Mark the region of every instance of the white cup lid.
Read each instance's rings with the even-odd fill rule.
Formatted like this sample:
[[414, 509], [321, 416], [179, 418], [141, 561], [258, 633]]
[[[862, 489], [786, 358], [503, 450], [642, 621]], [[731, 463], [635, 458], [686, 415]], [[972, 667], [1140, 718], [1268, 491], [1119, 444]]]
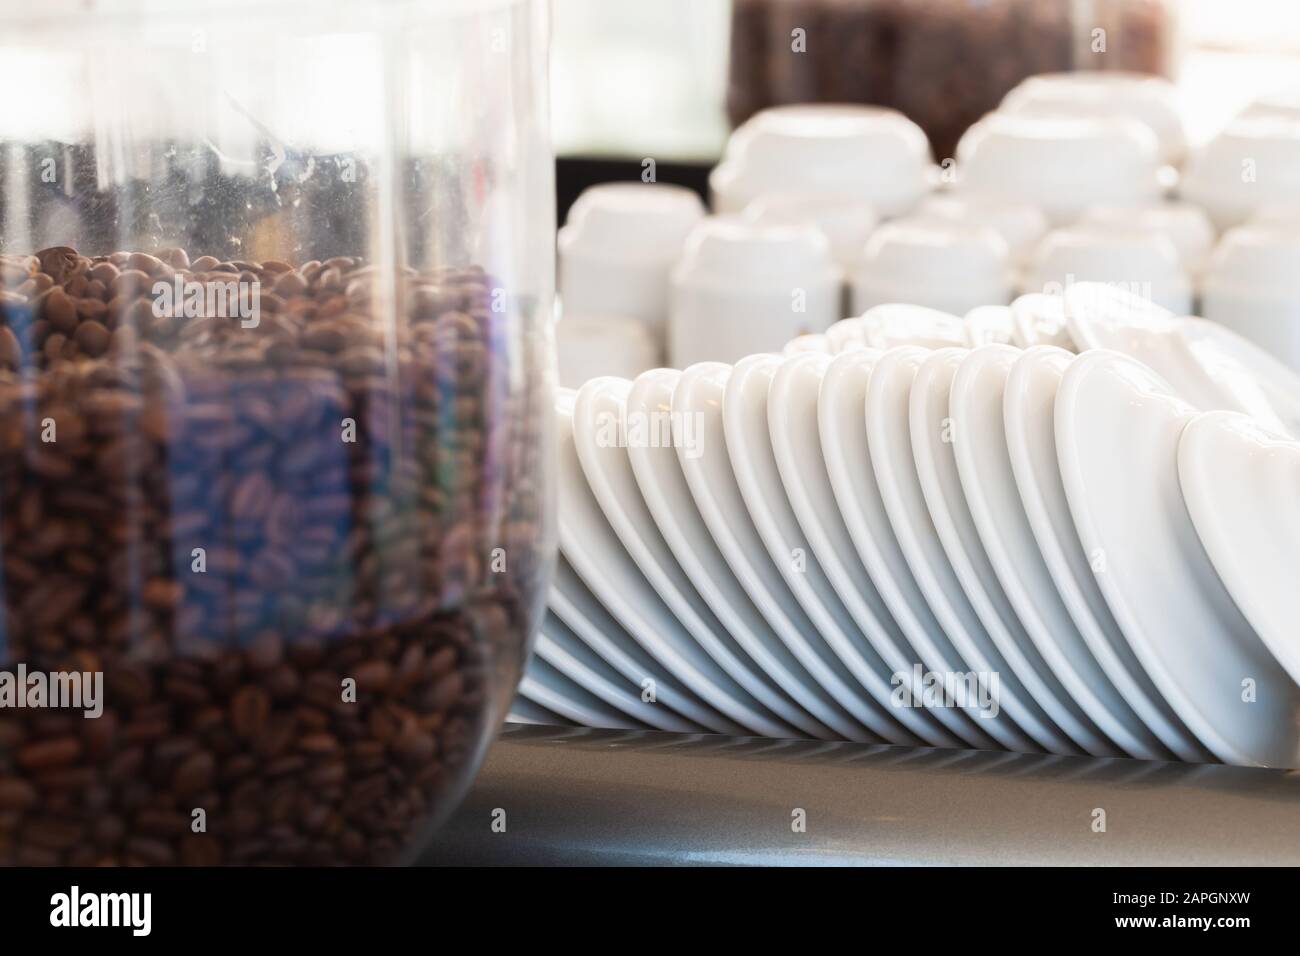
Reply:
[[977, 121], [963, 136], [957, 148], [957, 172], [960, 190], [1036, 204], [1056, 226], [1071, 222], [1091, 203], [1139, 204], [1154, 201], [1161, 193], [1156, 137], [1146, 126], [1128, 117], [1060, 117], [994, 112]]
[[602, 375], [633, 377], [645, 370], [660, 364], [660, 344], [643, 322], [630, 317], [611, 314], [565, 314], [556, 327], [556, 345], [560, 384], [565, 387], [577, 388], [588, 379]]
[[746, 219], [764, 225], [811, 225], [819, 229], [829, 241], [833, 258], [843, 267], [849, 267], [860, 254], [868, 238], [878, 225], [879, 219], [872, 204], [866, 200], [853, 196], [810, 194], [792, 191], [766, 194], [755, 199], [746, 206], [743, 214]]
[[1057, 293], [1074, 284], [1083, 282], [1102, 283], [1118, 288], [1129, 288], [1165, 307], [1181, 313], [1190, 311], [1191, 287], [1173, 242], [1161, 233], [1133, 229], [1123, 230], [1083, 224], [1051, 231], [1039, 246], [1025, 280], [1024, 291]]
[[720, 212], [738, 212], [763, 193], [797, 191], [807, 193], [855, 196], [873, 204], [882, 215], [897, 215], [910, 208], [928, 187], [931, 158], [928, 141], [920, 127], [896, 111], [878, 107], [829, 104], [809, 104], [771, 108], [754, 115], [731, 135], [722, 161], [709, 176], [716, 210]]
[[1236, 296], [1255, 298], [1284, 296], [1296, 300], [1297, 266], [1300, 262], [1300, 227], [1272, 224], [1254, 224], [1231, 229], [1224, 234], [1208, 260], [1202, 282], [1206, 294], [1230, 293]]
[[1164, 235], [1172, 241], [1184, 265], [1189, 268], [1198, 268], [1213, 247], [1215, 239], [1215, 229], [1203, 207], [1184, 201], [1169, 201], [1137, 207], [1098, 204], [1088, 207], [1079, 223], [1110, 229], [1148, 231]]
[[1180, 193], [1186, 198], [1204, 207], [1220, 230], [1244, 222], [1257, 210], [1274, 204], [1300, 202], [1300, 117], [1267, 115], [1238, 117], [1217, 136], [1191, 156], [1180, 182]]
[[1039, 208], [1031, 203], [958, 191], [933, 194], [925, 198], [918, 207], [916, 215], [975, 225], [985, 225], [1000, 234], [1017, 260], [1028, 255], [1049, 229], [1047, 218]]
[[749, 291], [836, 282], [838, 273], [831, 257], [829, 242], [817, 227], [796, 224], [772, 225], [753, 222], [736, 215], [708, 216], [688, 235], [682, 255], [671, 276], [675, 285], [710, 286]]
[[855, 271], [855, 280], [882, 280], [898, 286], [923, 286], [936, 282], [957, 284], [1005, 282], [1009, 273], [1007, 244], [995, 230], [985, 226], [921, 216], [911, 216], [882, 225], [869, 239]]
[[560, 230], [559, 241], [562, 252], [573, 250], [598, 258], [644, 257], [653, 259], [677, 257], [689, 232], [705, 215], [703, 204], [696, 193], [683, 187], [665, 184], [632, 182], [613, 182], [589, 187], [579, 196], [570, 209], [564, 228]]
[[1041, 74], [1027, 78], [1009, 92], [999, 108], [1007, 112], [1046, 116], [1126, 116], [1141, 122], [1149, 128], [1157, 138], [1162, 162], [1177, 164], [1185, 157], [1187, 146], [1186, 133], [1176, 87], [1165, 78], [1120, 71], [1079, 71], [1066, 73]]
[[1272, 203], [1256, 209], [1249, 220], [1248, 225], [1276, 226], [1300, 228], [1300, 201]]
[[1300, 85], [1292, 85], [1283, 88], [1272, 90], [1258, 97], [1243, 111], [1242, 115], [1248, 117], [1278, 117], [1300, 119]]

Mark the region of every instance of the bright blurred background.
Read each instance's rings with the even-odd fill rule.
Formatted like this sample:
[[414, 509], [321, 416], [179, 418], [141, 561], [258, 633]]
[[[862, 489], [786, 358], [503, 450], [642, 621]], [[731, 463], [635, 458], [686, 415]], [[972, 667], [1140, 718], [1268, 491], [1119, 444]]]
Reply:
[[[729, 128], [726, 105], [732, 1], [726, 0], [555, 0], [553, 66], [554, 131], [559, 155], [611, 158], [653, 156], [663, 161], [710, 162], [718, 157]], [[1169, 0], [1165, 5], [1177, 21], [1181, 53], [1174, 78], [1184, 95], [1189, 135], [1193, 145], [1208, 139], [1236, 113], [1258, 97], [1300, 88], [1300, 3], [1295, 0]], [[959, 0], [973, 18], [989, 15], [983, 10], [999, 0]], [[1108, 0], [1092, 0], [1081, 7], [1107, 6]], [[1034, 0], [1045, 5], [1058, 0]]]

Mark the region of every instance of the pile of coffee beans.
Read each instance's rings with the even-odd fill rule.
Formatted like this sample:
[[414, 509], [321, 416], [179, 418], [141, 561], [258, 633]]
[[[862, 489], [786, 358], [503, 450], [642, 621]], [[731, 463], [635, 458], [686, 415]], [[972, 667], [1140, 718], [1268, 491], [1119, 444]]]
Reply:
[[[974, 5], [967, 0], [733, 0], [727, 113], [736, 125], [768, 106], [805, 102], [865, 103], [899, 109], [925, 129], [937, 158], [953, 157], [959, 137], [972, 123], [997, 106], [1005, 94], [1029, 75], [1079, 68], [1118, 70], [1160, 74], [1171, 69], [1175, 41], [1167, 0], [1102, 0], [1087, 6], [1094, 23], [1075, 20], [1076, 5], [1065, 0], [998, 0]], [[1093, 51], [1093, 31], [1105, 30], [1105, 51]], [[796, 29], [803, 45], [796, 50]]]
[[89, 256], [59, 247], [0, 259], [0, 671], [103, 674], [102, 717], [65, 709], [0, 709], [0, 865], [388, 863], [411, 858], [466, 786], [513, 693], [542, 602], [549, 543], [544, 347], [511, 295], [481, 270], [375, 267], [349, 256], [309, 262], [221, 260], [174, 249]]

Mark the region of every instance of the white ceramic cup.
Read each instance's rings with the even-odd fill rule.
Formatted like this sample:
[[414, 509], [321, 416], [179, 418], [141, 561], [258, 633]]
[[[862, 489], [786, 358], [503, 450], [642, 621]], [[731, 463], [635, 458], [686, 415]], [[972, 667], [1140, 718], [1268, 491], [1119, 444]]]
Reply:
[[1043, 116], [1121, 116], [1135, 119], [1149, 128], [1157, 138], [1161, 162], [1177, 166], [1186, 158], [1187, 137], [1176, 87], [1169, 80], [1148, 75], [1119, 71], [1078, 71], [1065, 73], [1040, 74], [1025, 79], [1008, 93], [999, 108], [1007, 112]]
[[1087, 206], [1100, 203], [1136, 206], [1150, 204], [1162, 195], [1157, 139], [1148, 127], [1134, 119], [1119, 116], [1074, 118], [994, 112], [971, 125], [958, 144], [956, 173], [959, 191], [1033, 204], [1040, 208], [1054, 226], [1074, 222]]
[[1199, 272], [1214, 245], [1216, 233], [1208, 215], [1202, 207], [1185, 201], [1167, 201], [1135, 208], [1110, 205], [1096, 205], [1088, 208], [1080, 220], [1081, 224], [1098, 226], [1106, 229], [1147, 231], [1166, 236], [1174, 245], [1185, 268], [1193, 275]]
[[557, 243], [558, 293], [568, 315], [618, 315], [644, 321], [653, 337], [661, 341], [668, 310], [669, 274], [679, 258], [688, 233], [706, 215], [698, 195], [687, 189], [671, 185], [622, 182], [597, 185], [584, 191], [570, 209], [566, 225], [559, 231]]
[[851, 313], [860, 314], [877, 305], [900, 303], [923, 306], [960, 316], [979, 305], [1006, 304], [1013, 291], [1013, 276], [1006, 242], [992, 228], [926, 217], [909, 217], [882, 225], [870, 238], [851, 278]]
[[1294, 85], [1268, 91], [1259, 96], [1248, 105], [1241, 115], [1249, 118], [1266, 117], [1279, 117], [1293, 119], [1300, 119], [1300, 86]]
[[1246, 224], [1270, 227], [1286, 227], [1300, 230], [1300, 201], [1271, 204], [1256, 209]]
[[719, 213], [737, 213], [764, 194], [789, 192], [854, 197], [867, 203], [882, 216], [891, 217], [906, 213], [932, 185], [932, 161], [927, 139], [921, 129], [899, 112], [879, 107], [811, 104], [775, 107], [755, 114], [732, 134], [722, 160], [709, 175], [713, 209]]
[[1192, 286], [1172, 241], [1160, 233], [1138, 230], [1119, 230], [1093, 225], [1078, 225], [1051, 231], [1042, 242], [1024, 279], [1022, 293], [1061, 294], [1066, 287], [1077, 282], [1098, 282], [1121, 287], [1181, 315], [1192, 311]]
[[839, 316], [840, 278], [824, 234], [810, 225], [760, 225], [737, 216], [714, 216], [703, 221], [689, 236], [681, 259], [673, 271], [668, 336], [668, 359], [671, 366], [681, 369], [701, 361], [734, 362], [748, 355], [761, 352], [780, 352], [788, 341], [803, 334], [824, 332]]
[[1297, 272], [1300, 265], [1300, 227], [1252, 225], [1229, 230], [1222, 238], [1211, 255], [1202, 278], [1202, 314], [1254, 342], [1294, 369], [1300, 370], [1300, 296], [1297, 292]]
[[745, 206], [744, 216], [751, 221], [765, 225], [811, 225], [820, 230], [828, 239], [833, 260], [847, 273], [860, 256], [867, 240], [880, 222], [873, 206], [865, 200], [851, 195], [813, 194], [798, 192], [766, 193]]
[[918, 206], [915, 215], [921, 217], [930, 217], [972, 225], [985, 225], [999, 233], [1007, 244], [1013, 263], [1019, 267], [1025, 263], [1049, 228], [1047, 218], [1039, 208], [1031, 203], [980, 195], [961, 191], [934, 193], [924, 198]]
[[644, 321], [629, 316], [565, 314], [555, 326], [559, 383], [561, 387], [578, 389], [589, 379], [601, 376], [617, 376], [631, 379], [645, 371], [662, 365], [662, 347], [660, 341], [651, 335]]
[[1218, 229], [1224, 230], [1245, 222], [1259, 210], [1277, 205], [1300, 202], [1300, 117], [1270, 116], [1249, 116], [1236, 119], [1216, 137], [1192, 154], [1181, 180], [1179, 190], [1182, 197], [1204, 207]]

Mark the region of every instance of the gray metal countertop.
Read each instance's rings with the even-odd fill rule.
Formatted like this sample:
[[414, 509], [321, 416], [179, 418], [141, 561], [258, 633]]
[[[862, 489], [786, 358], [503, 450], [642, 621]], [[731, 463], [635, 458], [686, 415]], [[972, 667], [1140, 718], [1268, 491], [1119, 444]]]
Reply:
[[[420, 862], [426, 864], [630, 865], [653, 864], [1080, 864], [1137, 865], [1300, 864], [1300, 772], [1184, 764], [723, 737], [511, 725], [494, 745], [472, 789]], [[1097, 810], [1104, 811], [1105, 832], [1096, 832]], [[796, 833], [801, 810], [805, 829]]]

